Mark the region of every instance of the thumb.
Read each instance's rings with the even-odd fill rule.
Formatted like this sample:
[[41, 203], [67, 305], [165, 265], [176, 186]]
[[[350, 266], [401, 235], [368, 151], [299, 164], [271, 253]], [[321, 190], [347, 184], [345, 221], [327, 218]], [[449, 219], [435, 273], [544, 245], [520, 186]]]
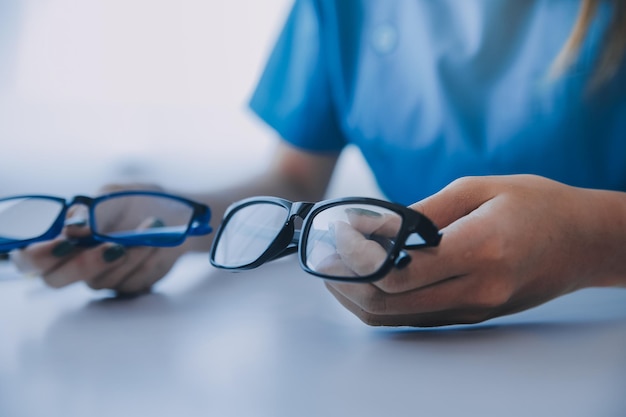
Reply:
[[454, 181], [438, 192], [410, 206], [411, 208], [420, 212], [429, 218], [441, 229], [446, 227], [455, 221], [467, 215], [495, 196], [496, 195], [493, 177], [464, 177]]

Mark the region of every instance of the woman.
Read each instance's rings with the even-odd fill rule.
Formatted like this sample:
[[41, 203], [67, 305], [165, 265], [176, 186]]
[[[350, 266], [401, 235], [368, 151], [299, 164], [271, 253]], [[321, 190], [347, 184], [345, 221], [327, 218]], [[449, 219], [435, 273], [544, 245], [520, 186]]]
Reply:
[[[411, 264], [370, 285], [327, 282], [327, 287], [343, 305], [369, 324], [427, 326], [476, 322], [523, 310], [586, 286], [626, 286], [626, 70], [623, 64], [626, 45], [626, 7], [622, 1], [437, 1], [402, 0], [397, 2], [297, 0], [251, 101], [251, 107], [283, 137], [266, 175], [226, 190], [191, 196], [210, 205], [215, 218], [220, 218], [229, 203], [251, 195], [275, 195], [298, 201], [322, 199], [341, 150], [348, 144], [359, 146], [386, 197], [426, 214], [441, 228], [444, 237], [437, 248], [415, 251]], [[128, 248], [107, 244], [91, 249], [74, 248], [64, 237], [20, 251], [14, 258], [21, 269], [39, 274], [55, 288], [82, 279], [93, 288], [114, 288], [123, 293], [144, 291], [165, 274], [185, 250], [208, 250], [210, 238], [195, 238], [176, 249]], [[66, 236], [89, 234], [85, 227], [68, 227]]]

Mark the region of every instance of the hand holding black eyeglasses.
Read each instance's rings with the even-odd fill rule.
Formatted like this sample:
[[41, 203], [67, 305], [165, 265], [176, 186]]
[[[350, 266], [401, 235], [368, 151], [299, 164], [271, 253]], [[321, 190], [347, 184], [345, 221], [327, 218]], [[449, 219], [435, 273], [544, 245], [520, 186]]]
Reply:
[[[440, 226], [445, 237], [437, 248], [427, 251], [411, 251], [412, 261], [404, 268], [391, 270], [383, 279], [367, 284], [327, 281], [327, 287], [343, 305], [364, 321], [373, 325], [437, 326], [441, 325], [479, 322], [495, 317], [522, 311], [578, 289], [593, 286], [624, 286], [624, 269], [622, 257], [611, 248], [620, 242], [626, 242], [621, 228], [610, 222], [623, 208], [618, 203], [620, 193], [570, 187], [540, 177], [523, 175], [502, 177], [465, 178], [454, 182], [440, 192], [413, 206], [427, 215]], [[364, 251], [357, 256], [367, 257]]]

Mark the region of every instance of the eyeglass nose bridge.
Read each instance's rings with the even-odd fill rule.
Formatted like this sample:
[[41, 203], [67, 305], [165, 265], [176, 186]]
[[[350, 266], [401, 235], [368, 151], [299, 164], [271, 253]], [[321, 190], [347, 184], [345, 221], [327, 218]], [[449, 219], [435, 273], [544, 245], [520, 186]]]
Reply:
[[292, 204], [289, 210], [289, 213], [287, 218], [283, 229], [287, 228], [291, 229], [290, 236], [291, 234], [292, 243], [297, 245], [299, 241], [300, 231], [299, 229], [295, 229], [295, 220], [298, 216], [304, 223], [304, 221], [310, 212], [313, 207], [315, 203], [307, 202], [296, 202]]
[[93, 203], [94, 199], [90, 197], [82, 195], [77, 195], [72, 198], [72, 200], [68, 201], [67, 205], [68, 209], [70, 206], [77, 205], [84, 205], [88, 207], [90, 207]]
[[277, 259], [289, 255], [298, 251], [300, 235], [300, 230], [295, 229], [295, 219], [298, 217], [304, 221], [308, 215], [315, 203], [307, 202], [296, 202], [291, 205], [288, 216], [281, 230], [278, 235], [264, 253], [263, 257], [267, 256], [271, 259]]
[[82, 195], [77, 195], [70, 200], [66, 202], [63, 215], [64, 219], [63, 224], [65, 226], [83, 226], [87, 225], [87, 218], [82, 217], [78, 216], [75, 217], [65, 218], [65, 214], [72, 206], [81, 205], [87, 208], [89, 211], [93, 205], [94, 199], [90, 197]]
[[307, 202], [295, 202], [291, 207], [289, 215], [288, 221], [292, 221], [296, 217], [300, 217], [303, 221], [307, 217], [313, 207], [315, 203]]

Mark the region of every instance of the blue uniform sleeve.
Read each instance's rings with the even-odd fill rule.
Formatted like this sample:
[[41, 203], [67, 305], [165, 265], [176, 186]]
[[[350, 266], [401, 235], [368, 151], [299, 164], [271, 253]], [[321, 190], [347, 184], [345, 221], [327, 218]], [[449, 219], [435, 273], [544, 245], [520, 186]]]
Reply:
[[296, 0], [252, 97], [250, 103], [251, 109], [262, 119], [278, 132], [282, 138], [298, 148], [316, 152], [338, 152], [347, 144], [340, 125], [332, 98], [328, 73], [327, 57], [322, 40], [323, 23], [315, 0]]

